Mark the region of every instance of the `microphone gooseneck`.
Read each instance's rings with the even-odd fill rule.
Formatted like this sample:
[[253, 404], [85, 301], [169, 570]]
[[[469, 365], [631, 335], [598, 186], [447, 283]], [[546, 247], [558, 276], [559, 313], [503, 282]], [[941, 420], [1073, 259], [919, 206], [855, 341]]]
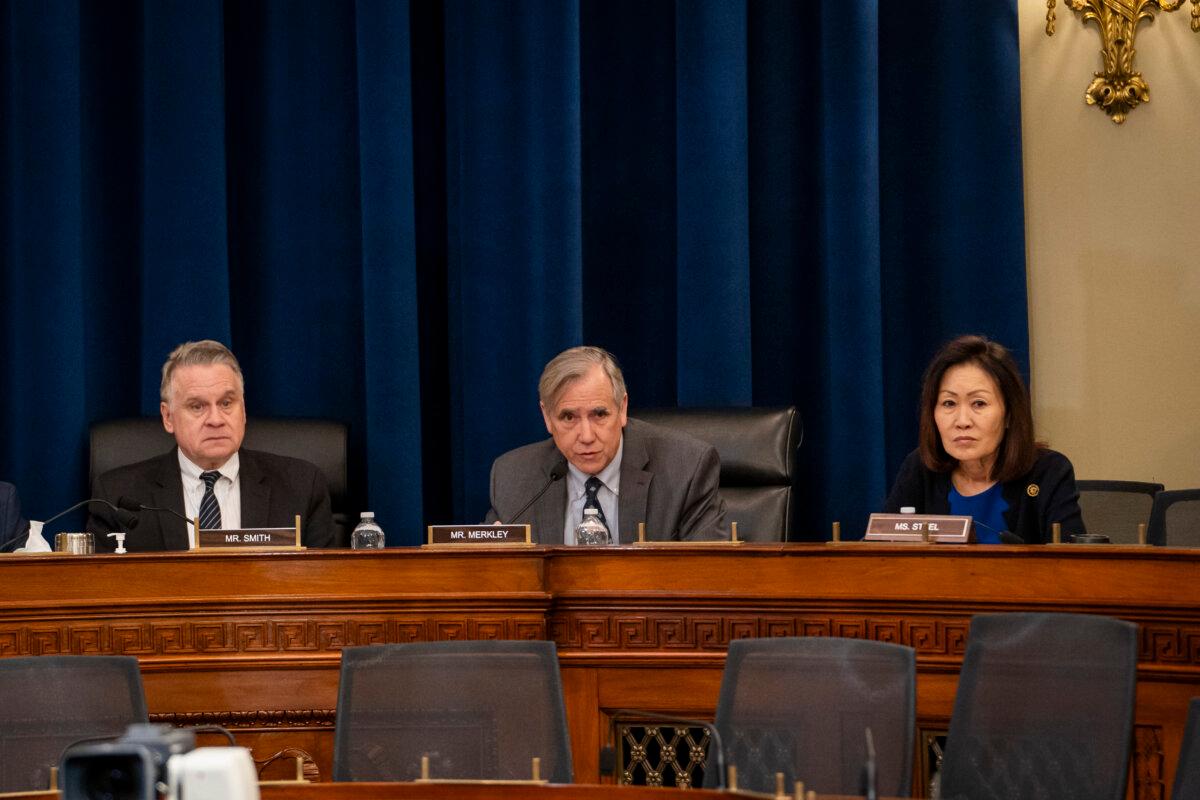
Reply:
[[140, 512], [144, 511], [168, 513], [182, 520], [188, 525], [195, 525], [194, 520], [189, 519], [184, 515], [170, 508], [149, 506], [136, 499], [125, 496], [118, 497], [117, 505], [124, 509], [133, 512]]
[[98, 503], [111, 510], [116, 521], [120, 527], [127, 530], [136, 527], [139, 519], [137, 515], [118, 507], [109, 501], [99, 498], [90, 498], [71, 506], [46, 520], [43, 525], [48, 525], [69, 513], [91, 503]]
[[546, 482], [541, 488], [519, 511], [512, 515], [511, 522], [517, 524], [521, 516], [527, 512], [548, 490], [553, 484], [565, 476], [567, 469], [564, 461], [560, 461], [553, 466], [550, 471]]

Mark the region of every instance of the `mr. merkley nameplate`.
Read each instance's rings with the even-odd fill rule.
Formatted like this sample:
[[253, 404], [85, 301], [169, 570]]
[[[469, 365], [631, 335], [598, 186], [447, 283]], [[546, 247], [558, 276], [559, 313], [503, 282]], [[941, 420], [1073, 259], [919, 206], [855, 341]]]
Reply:
[[972, 531], [972, 518], [968, 516], [901, 514], [883, 514], [877, 513], [870, 515], [868, 526], [864, 541], [916, 542], [928, 541], [942, 543], [967, 543], [973, 540]]
[[505, 545], [531, 546], [531, 525], [428, 525], [428, 537], [427, 544], [431, 546], [460, 546]]

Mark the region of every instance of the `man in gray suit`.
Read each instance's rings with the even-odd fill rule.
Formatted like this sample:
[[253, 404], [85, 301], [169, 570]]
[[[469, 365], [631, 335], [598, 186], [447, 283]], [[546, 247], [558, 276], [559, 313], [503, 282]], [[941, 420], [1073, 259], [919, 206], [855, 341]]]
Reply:
[[587, 508], [598, 508], [600, 518], [611, 531], [614, 544], [636, 542], [638, 523], [645, 522], [648, 540], [697, 540], [729, 538], [724, 523], [725, 505], [718, 492], [720, 465], [715, 448], [689, 436], [627, 417], [628, 400], [623, 375], [613, 356], [601, 348], [584, 346], [568, 349], [547, 363], [539, 382], [540, 408], [551, 439], [517, 448], [499, 457], [492, 465], [489, 522], [532, 523], [534, 541], [543, 544], [575, 544], [575, 530]]

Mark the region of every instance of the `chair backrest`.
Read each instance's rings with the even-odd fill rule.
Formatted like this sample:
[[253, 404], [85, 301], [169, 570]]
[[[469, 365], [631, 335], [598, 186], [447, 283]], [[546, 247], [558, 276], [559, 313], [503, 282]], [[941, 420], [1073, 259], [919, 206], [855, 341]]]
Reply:
[[445, 641], [437, 642], [355, 647], [343, 649], [333, 760], [334, 781], [409, 781], [420, 777], [421, 756], [429, 756], [432, 779], [530, 779], [532, 758], [541, 758], [541, 777], [555, 784], [572, 782], [571, 751], [555, 644], [543, 641]]
[[1074, 614], [1013, 613], [980, 615], [973, 618], [952, 716], [941, 776], [942, 799], [1055, 798], [1059, 800], [1123, 800], [1132, 734], [1137, 656], [1137, 629], [1134, 624], [1106, 617]]
[[660, 409], [643, 409], [631, 413], [637, 419], [681, 431], [710, 444], [716, 449], [721, 461], [720, 492], [726, 504], [726, 522], [738, 522], [739, 538], [751, 541], [785, 541], [790, 532], [794, 491], [795, 457], [803, 437], [803, 424], [795, 407], [778, 408]]
[[1156, 496], [1151, 514], [1148, 535], [1149, 543], [1162, 546], [1177, 547], [1200, 547], [1200, 489], [1162, 491]]
[[[348, 433], [346, 424], [329, 420], [298, 418], [249, 418], [243, 446], [250, 449], [303, 459], [316, 465], [324, 475], [330, 492], [336, 543], [344, 544], [349, 540], [346, 532], [349, 528], [347, 446]], [[98, 476], [112, 469], [141, 461], [162, 454], [174, 446], [174, 437], [166, 432], [159, 417], [135, 417], [93, 423], [90, 428], [89, 485]]]
[[1123, 544], [1138, 544], [1137, 525], [1148, 525], [1155, 495], [1164, 489], [1164, 484], [1130, 481], [1090, 480], [1078, 480], [1076, 485], [1080, 495], [1079, 503], [1087, 532], [1107, 535], [1112, 543]]
[[[905, 646], [858, 639], [808, 637], [804, 638], [740, 639], [730, 643], [716, 714], [716, 725], [724, 744], [726, 765], [737, 765], [739, 789], [775, 793], [775, 773], [785, 774], [787, 795], [793, 794], [795, 778], [820, 794], [861, 795], [861, 778], [866, 758], [866, 729], [870, 728], [875, 746], [879, 796], [909, 796], [915, 725], [915, 650]], [[718, 785], [714, 759], [710, 756], [704, 782], [710, 788]]]
[[0, 793], [49, 789], [50, 768], [57, 765], [64, 749], [83, 738], [122, 735], [129, 724], [148, 722], [141, 676], [136, 658], [125, 656], [93, 656], [71, 655], [0, 658]]
[[1200, 698], [1194, 698], [1190, 701], [1185, 730], [1179, 754], [1171, 798], [1175, 800], [1192, 800], [1200, 797]]

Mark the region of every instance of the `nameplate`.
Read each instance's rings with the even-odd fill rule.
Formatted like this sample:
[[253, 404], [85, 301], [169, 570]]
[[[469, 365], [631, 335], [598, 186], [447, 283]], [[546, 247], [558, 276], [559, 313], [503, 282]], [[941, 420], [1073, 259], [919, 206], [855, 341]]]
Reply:
[[870, 514], [865, 541], [918, 542], [927, 541], [941, 543], [953, 543], [964, 544], [973, 540], [972, 531], [972, 518], [968, 516], [901, 514], [877, 514]]
[[217, 529], [201, 529], [197, 525], [196, 550], [234, 549], [243, 550], [302, 550], [300, 516], [296, 515], [294, 527], [267, 528]]
[[432, 525], [428, 526], [427, 545], [469, 546], [490, 545], [512, 545], [531, 546], [531, 525]]

